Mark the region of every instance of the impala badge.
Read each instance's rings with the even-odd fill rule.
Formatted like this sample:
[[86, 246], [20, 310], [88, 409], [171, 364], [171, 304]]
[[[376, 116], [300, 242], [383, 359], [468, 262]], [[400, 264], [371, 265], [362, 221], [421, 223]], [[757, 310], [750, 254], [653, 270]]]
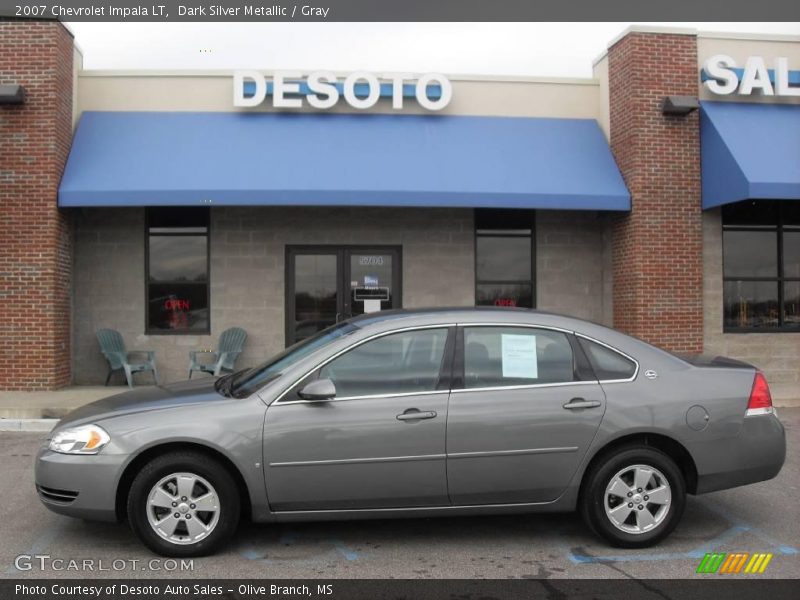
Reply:
[[653, 370], [647, 370], [644, 372], [644, 376], [649, 379], [653, 380], [657, 378], [658, 376], [657, 372]]

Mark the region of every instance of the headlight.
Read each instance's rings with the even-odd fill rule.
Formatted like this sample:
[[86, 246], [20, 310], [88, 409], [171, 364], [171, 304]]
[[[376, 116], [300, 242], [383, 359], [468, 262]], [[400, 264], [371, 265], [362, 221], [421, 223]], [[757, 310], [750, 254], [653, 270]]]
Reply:
[[49, 449], [56, 452], [68, 454], [96, 454], [110, 441], [110, 437], [103, 429], [96, 425], [81, 425], [83, 426], [69, 427], [56, 433], [50, 441], [49, 445]]

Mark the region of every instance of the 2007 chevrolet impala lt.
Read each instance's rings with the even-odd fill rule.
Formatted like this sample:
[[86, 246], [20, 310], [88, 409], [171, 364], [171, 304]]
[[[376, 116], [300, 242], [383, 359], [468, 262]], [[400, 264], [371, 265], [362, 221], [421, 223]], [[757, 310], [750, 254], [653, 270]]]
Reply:
[[777, 475], [785, 459], [785, 434], [775, 413], [765, 377], [749, 364], [722, 358], [681, 358], [603, 326], [568, 317], [519, 309], [441, 309], [381, 312], [342, 322], [288, 349], [259, 366], [222, 377], [131, 391], [86, 405], [59, 422], [36, 459], [36, 486], [42, 502], [54, 512], [89, 519], [127, 519], [142, 542], [157, 554], [192, 557], [212, 552], [231, 537], [241, 517], [258, 522], [304, 520], [446, 516], [579, 510], [590, 528], [613, 545], [635, 548], [655, 544], [670, 533], [681, 518], [687, 493], [696, 494], [767, 480]]

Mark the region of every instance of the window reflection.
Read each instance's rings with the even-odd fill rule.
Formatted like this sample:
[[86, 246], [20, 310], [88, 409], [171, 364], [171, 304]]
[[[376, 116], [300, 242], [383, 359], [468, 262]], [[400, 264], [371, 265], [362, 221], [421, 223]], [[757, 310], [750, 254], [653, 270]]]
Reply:
[[534, 212], [525, 210], [502, 210], [480, 209], [475, 211], [476, 242], [475, 246], [476, 258], [476, 305], [533, 308], [535, 303], [533, 266], [534, 222]]
[[730, 331], [792, 330], [798, 328], [800, 291], [800, 201], [760, 201], [748, 200], [723, 207], [723, 263], [724, 329]]
[[337, 256], [333, 254], [301, 254], [294, 257], [294, 310], [295, 319], [293, 343], [306, 338], [322, 330], [336, 322], [337, 306]]
[[146, 330], [150, 333], [206, 333], [210, 332], [208, 272], [208, 209], [186, 208], [149, 208], [146, 217], [148, 227], [146, 284], [147, 288], [147, 313]]

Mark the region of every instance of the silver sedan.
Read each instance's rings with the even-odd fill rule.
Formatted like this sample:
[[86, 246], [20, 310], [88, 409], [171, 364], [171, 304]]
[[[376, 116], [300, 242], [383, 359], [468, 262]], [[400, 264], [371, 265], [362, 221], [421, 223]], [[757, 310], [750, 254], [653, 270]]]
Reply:
[[558, 315], [515, 309], [443, 309], [383, 312], [343, 322], [293, 346], [259, 366], [222, 377], [131, 391], [78, 408], [58, 424], [36, 458], [36, 486], [42, 502], [54, 512], [87, 519], [127, 520], [143, 543], [156, 553], [177, 557], [209, 554], [230, 538], [242, 517], [258, 522], [469, 515], [579, 510], [590, 529], [613, 545], [632, 548], [650, 546], [667, 537], [681, 518], [687, 493], [698, 494], [770, 479], [779, 473], [785, 458], [785, 432], [774, 411], [765, 377], [751, 365], [725, 358], [679, 357], [600, 325]]

